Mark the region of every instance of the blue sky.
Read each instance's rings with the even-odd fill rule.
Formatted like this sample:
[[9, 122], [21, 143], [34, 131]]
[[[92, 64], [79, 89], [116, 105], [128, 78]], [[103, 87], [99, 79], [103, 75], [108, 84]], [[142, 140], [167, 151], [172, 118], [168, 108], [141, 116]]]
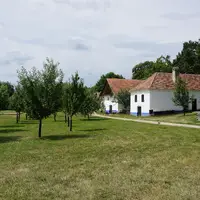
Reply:
[[133, 66], [138, 63], [147, 60], [153, 60], [160, 56], [170, 54], [173, 59], [182, 48], [182, 42], [190, 40], [198, 40], [200, 37], [200, 1], [198, 0], [137, 0], [8, 0], [0, 2], [0, 80], [7, 80], [14, 83], [18, 80], [16, 71], [22, 65], [28, 69], [34, 66], [41, 70], [44, 61], [46, 57], [50, 57], [60, 62], [60, 68], [65, 72], [65, 79], [68, 79], [73, 72], [78, 71], [88, 86], [92, 85], [99, 79], [100, 75], [112, 71], [121, 74], [127, 78], [131, 78], [131, 71]]

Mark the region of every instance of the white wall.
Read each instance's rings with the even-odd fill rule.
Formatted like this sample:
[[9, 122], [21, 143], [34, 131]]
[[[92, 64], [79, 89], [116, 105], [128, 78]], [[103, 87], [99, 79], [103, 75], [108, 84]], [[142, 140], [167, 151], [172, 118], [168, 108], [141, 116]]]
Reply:
[[[182, 107], [176, 106], [175, 107], [173, 100], [172, 102], [173, 94], [173, 90], [151, 90], [150, 93], [150, 109], [153, 109], [153, 111], [168, 111], [172, 110], [177, 111], [182, 111]], [[190, 95], [194, 95], [194, 99], [195, 97], [197, 100], [197, 109], [200, 109], [200, 91], [190, 91]], [[190, 111], [192, 108], [192, 104], [190, 104], [189, 107]]]
[[183, 109], [180, 107], [175, 106], [172, 100], [173, 96], [173, 91], [171, 90], [151, 90], [150, 93], [150, 109], [152, 109], [154, 111], [168, 111], [173, 110], [180, 111]]
[[[135, 91], [131, 92], [131, 106], [130, 110], [132, 115], [137, 115], [137, 107], [140, 106], [141, 106], [142, 111], [142, 115], [147, 115], [149, 114], [150, 106], [150, 92], [146, 90], [142, 91], [143, 90], [139, 91]], [[144, 96], [144, 102], [141, 101], [141, 97], [142, 93]], [[135, 95], [137, 95], [137, 102], [135, 102]]]
[[[152, 90], [148, 91], [135, 91], [131, 92], [131, 114], [133, 115], [137, 115], [137, 107], [140, 106], [141, 106], [142, 110], [142, 115], [144, 116], [149, 115], [149, 110], [158, 111], [172, 111], [170, 110], [178, 111], [182, 111], [182, 107], [178, 106], [175, 106], [173, 100], [172, 102], [173, 94], [173, 90]], [[197, 98], [197, 109], [200, 110], [200, 91], [190, 91], [190, 96], [193, 95], [196, 100]], [[141, 95], [144, 94], [144, 102], [141, 102]], [[192, 104], [189, 104], [189, 110], [192, 110]], [[135, 95], [137, 95], [137, 102], [135, 102]]]
[[111, 102], [114, 100], [113, 96], [107, 95], [106, 94], [103, 98], [103, 100], [106, 112], [108, 112], [110, 109], [110, 105], [112, 105], [112, 108], [113, 112], [119, 112], [119, 106], [117, 102], [115, 101], [116, 102]]

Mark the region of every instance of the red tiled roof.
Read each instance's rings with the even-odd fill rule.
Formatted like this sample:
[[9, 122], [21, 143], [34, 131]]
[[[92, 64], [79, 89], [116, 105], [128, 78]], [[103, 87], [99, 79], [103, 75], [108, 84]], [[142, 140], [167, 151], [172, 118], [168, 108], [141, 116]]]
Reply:
[[111, 89], [114, 94], [116, 94], [121, 90], [125, 89], [129, 90], [134, 87], [138, 85], [140, 83], [144, 81], [140, 80], [132, 80], [122, 79], [111, 78], [107, 79], [107, 82]]
[[[174, 83], [172, 79], [172, 73], [166, 73], [158, 72], [160, 73], [155, 73], [150, 77], [146, 80], [136, 86], [137, 87], [132, 88], [132, 90], [157, 90], [170, 90], [174, 89]], [[188, 90], [200, 90], [200, 75], [194, 74], [180, 74], [179, 76], [184, 80], [185, 80], [187, 84]]]

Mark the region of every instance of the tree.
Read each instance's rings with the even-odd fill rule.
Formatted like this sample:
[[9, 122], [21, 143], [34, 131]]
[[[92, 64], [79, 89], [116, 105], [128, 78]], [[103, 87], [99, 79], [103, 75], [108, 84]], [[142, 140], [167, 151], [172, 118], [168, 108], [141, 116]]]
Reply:
[[157, 72], [171, 72], [173, 67], [178, 67], [180, 72], [180, 73], [195, 74], [200, 74], [200, 39], [197, 41], [191, 41], [185, 42], [184, 41], [182, 50], [177, 55], [175, 59], [171, 63], [170, 56], [166, 56], [166, 57], [162, 56], [155, 61], [146, 61], [142, 63], [140, 63], [133, 67], [132, 72], [132, 78], [135, 79], [146, 79], [154, 73]]
[[86, 92], [86, 96], [84, 101], [80, 109], [80, 113], [84, 116], [87, 116], [89, 120], [89, 116], [101, 108], [101, 100], [98, 96], [96, 92], [92, 91], [91, 89], [87, 89]]
[[13, 95], [14, 91], [14, 87], [11, 83], [7, 82], [0, 82], [0, 87], [3, 88], [7, 88], [6, 91], [7, 91], [6, 94], [6, 98], [4, 98], [4, 100], [3, 104], [2, 104], [0, 109], [4, 110], [8, 110], [9, 106], [9, 97], [11, 97]]
[[181, 52], [179, 52], [175, 59], [173, 61], [173, 66], [174, 66], [178, 67], [181, 73], [198, 74], [200, 74], [200, 40], [196, 41], [191, 41], [183, 43], [183, 48]]
[[17, 124], [20, 120], [20, 116], [21, 110], [22, 112], [24, 108], [24, 104], [23, 93], [22, 88], [19, 84], [18, 86], [16, 86], [14, 94], [10, 97], [9, 102], [10, 102], [9, 105], [11, 109], [16, 111], [16, 122]]
[[130, 92], [127, 90], [122, 90], [115, 95], [115, 100], [116, 98], [117, 102], [123, 106], [123, 110], [126, 112], [130, 111]]
[[132, 70], [132, 79], [147, 79], [153, 72], [152, 68], [153, 70], [154, 62], [152, 61], [147, 61], [140, 63], [134, 66]]
[[132, 79], [146, 79], [152, 75], [153, 73], [158, 72], [171, 72], [172, 70], [172, 62], [170, 60], [170, 56], [167, 55], [166, 57], [162, 56], [161, 56], [154, 61], [146, 61], [138, 64], [133, 67], [132, 72]]
[[8, 92], [10, 98], [14, 93], [14, 86], [9, 82], [0, 82], [0, 87], [2, 85], [6, 85], [8, 89]]
[[95, 89], [97, 92], [101, 92], [104, 88], [105, 82], [106, 84], [106, 79], [109, 78], [113, 78], [124, 79], [124, 77], [122, 75], [116, 74], [114, 72], [110, 72], [106, 74], [101, 76], [99, 81], [96, 83], [95, 88]]
[[0, 84], [0, 110], [4, 110], [7, 105], [9, 101], [9, 94], [7, 85], [2, 84], [1, 86]]
[[85, 99], [85, 89], [83, 81], [79, 76], [77, 72], [76, 71], [75, 75], [72, 75], [71, 80], [70, 78], [69, 82], [65, 83], [63, 91], [63, 111], [68, 114], [69, 118], [70, 131], [72, 131], [72, 119], [74, 115], [80, 112], [80, 109]]
[[70, 88], [68, 87], [70, 87], [68, 82], [67, 82], [63, 84], [62, 100], [62, 109], [65, 115], [65, 124], [67, 121], [67, 117], [68, 119], [68, 128], [69, 126], [69, 116], [66, 115], [68, 115], [68, 111], [69, 103], [70, 99], [69, 99], [70, 97], [68, 92]]
[[62, 71], [60, 70], [58, 70], [59, 63], [53, 63], [55, 62], [51, 59], [47, 58], [46, 63], [44, 63], [44, 69], [42, 75], [43, 81], [44, 79], [44, 84], [47, 85], [48, 92], [48, 96], [50, 93], [51, 97], [50, 108], [54, 116], [54, 121], [56, 121], [56, 113], [61, 109], [62, 105], [62, 95], [63, 79], [64, 75]]
[[[44, 62], [44, 67], [43, 71], [39, 72], [41, 71], [36, 70], [36, 68], [32, 68], [32, 70], [28, 72], [25, 68], [22, 67], [21, 71], [18, 72], [19, 82], [19, 84], [22, 88], [24, 92], [23, 94], [24, 98], [24, 108], [29, 117], [39, 120], [39, 128], [38, 133], [39, 139], [41, 136], [42, 124], [42, 120], [45, 118], [49, 117], [54, 111], [55, 99], [56, 94], [57, 96], [57, 92], [55, 89], [57, 85], [61, 84], [63, 78], [63, 74], [58, 68], [59, 63], [54, 64], [53, 60], [49, 60], [48, 57], [45, 64]], [[54, 85], [55, 83], [56, 85], [55, 87]]]
[[171, 59], [169, 55], [165, 56], [161, 56], [158, 58], [157, 59], [154, 65], [155, 67], [154, 66], [154, 71], [159, 72], [172, 72], [173, 65], [172, 64]]
[[181, 78], [177, 78], [177, 80], [175, 84], [175, 88], [172, 100], [173, 100], [174, 104], [177, 106], [181, 106], [183, 109], [184, 115], [185, 117], [185, 112], [188, 110], [189, 102], [190, 104], [193, 98], [189, 96], [189, 92], [187, 88], [187, 83], [183, 80]]

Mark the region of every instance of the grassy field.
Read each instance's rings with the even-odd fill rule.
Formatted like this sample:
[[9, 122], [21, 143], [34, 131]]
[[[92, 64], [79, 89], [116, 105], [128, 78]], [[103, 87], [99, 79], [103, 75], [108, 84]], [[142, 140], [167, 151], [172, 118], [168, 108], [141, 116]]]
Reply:
[[64, 116], [59, 116], [58, 121], [54, 122], [52, 118], [45, 120], [43, 126], [43, 135], [42, 139], [37, 139], [37, 130], [38, 126], [37, 121], [22, 121], [19, 125], [15, 124], [15, 116], [0, 115], [0, 199], [7, 200], [25, 200], [29, 199], [34, 200], [65, 199], [80, 200], [100, 200], [104, 199], [115, 200], [198, 200], [200, 199], [200, 131], [195, 129], [167, 127], [163, 126], [113, 120], [105, 119], [93, 118], [89, 121], [77, 117], [74, 122], [74, 131], [69, 133], [66, 126], [63, 121]]
[[3, 110], [5, 111], [0, 111], [0, 115], [7, 114], [11, 115], [9, 114], [15, 114], [17, 112], [10, 110]]
[[129, 118], [134, 119], [138, 119], [154, 121], [158, 121], [174, 123], [187, 124], [189, 124], [200, 125], [200, 121], [197, 120], [197, 118], [196, 113], [186, 113], [185, 117], [182, 113], [180, 114], [165, 115], [157, 116], [140, 117], [138, 117], [134, 116], [125, 114], [113, 114], [108, 116], [116, 117]]

